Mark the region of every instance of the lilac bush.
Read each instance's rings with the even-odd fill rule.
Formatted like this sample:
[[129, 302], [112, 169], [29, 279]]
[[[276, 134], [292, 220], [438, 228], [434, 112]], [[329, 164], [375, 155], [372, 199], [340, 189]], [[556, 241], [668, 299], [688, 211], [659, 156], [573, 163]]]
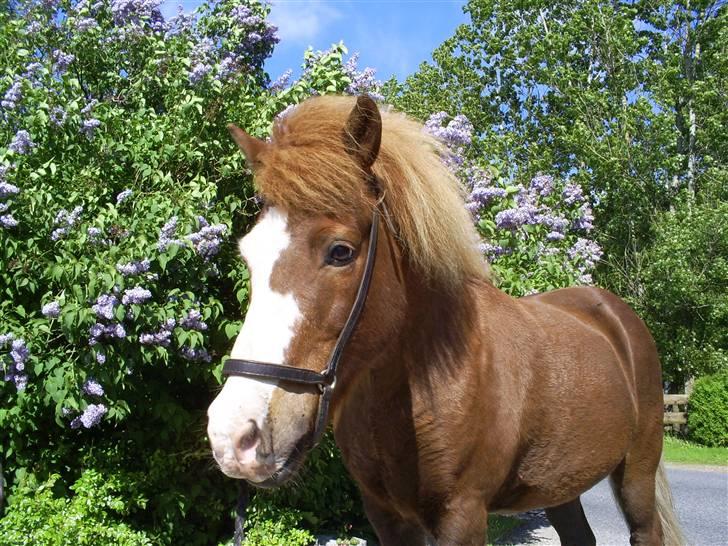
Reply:
[[579, 186], [572, 182], [557, 180], [546, 174], [540, 174], [525, 183], [498, 179], [469, 152], [474, 139], [472, 124], [462, 114], [451, 118], [445, 111], [432, 114], [425, 124], [425, 130], [440, 139], [445, 145], [443, 160], [464, 186], [467, 196], [467, 206], [483, 238], [481, 250], [490, 263], [502, 288], [513, 295], [523, 295], [576, 284], [592, 284], [591, 274], [602, 254], [596, 242], [587, 238], [593, 227], [594, 218], [590, 204]]
[[[269, 6], [256, 0], [218, 0], [165, 21], [158, 0], [21, 0], [0, 11], [0, 41], [6, 46], [0, 78], [0, 341], [0, 456], [9, 492], [23, 476], [72, 472], [96, 445], [134, 445], [134, 457], [120, 464], [147, 465], [156, 458], [171, 461], [183, 452], [190, 476], [173, 469], [164, 479], [165, 490], [150, 503], [149, 512], [160, 518], [150, 543], [199, 545], [222, 542], [230, 492], [223, 487], [192, 486], [204, 472], [204, 484], [220, 483], [223, 478], [209, 468], [203, 430], [198, 422], [221, 379], [222, 360], [239, 330], [248, 299], [248, 272], [237, 254], [235, 240], [247, 230], [258, 209], [244, 159], [224, 129], [231, 120], [262, 137], [277, 113], [313, 94], [344, 92], [347, 87], [376, 85], [372, 71], [344, 70], [343, 44], [317, 55], [305, 53], [305, 75], [291, 83], [287, 77], [272, 85], [262, 66], [277, 40], [275, 29], [266, 19]], [[210, 521], [210, 528], [200, 529], [190, 522]]]

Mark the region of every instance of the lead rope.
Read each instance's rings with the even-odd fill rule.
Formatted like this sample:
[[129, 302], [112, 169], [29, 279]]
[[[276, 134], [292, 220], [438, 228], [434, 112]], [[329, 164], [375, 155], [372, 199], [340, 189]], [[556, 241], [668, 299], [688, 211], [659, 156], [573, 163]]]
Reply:
[[249, 485], [247, 481], [243, 480], [239, 480], [238, 487], [238, 500], [235, 512], [235, 527], [233, 540], [234, 546], [241, 546], [245, 538], [245, 522], [246, 512], [249, 501]]

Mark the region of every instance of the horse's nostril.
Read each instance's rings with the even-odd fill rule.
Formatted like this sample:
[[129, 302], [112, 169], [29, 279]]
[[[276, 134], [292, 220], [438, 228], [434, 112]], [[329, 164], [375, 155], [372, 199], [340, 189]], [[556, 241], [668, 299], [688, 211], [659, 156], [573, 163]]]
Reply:
[[258, 426], [253, 420], [249, 420], [236, 434], [233, 440], [233, 444], [235, 456], [239, 463], [250, 463], [256, 460], [256, 452], [260, 439], [260, 432]]

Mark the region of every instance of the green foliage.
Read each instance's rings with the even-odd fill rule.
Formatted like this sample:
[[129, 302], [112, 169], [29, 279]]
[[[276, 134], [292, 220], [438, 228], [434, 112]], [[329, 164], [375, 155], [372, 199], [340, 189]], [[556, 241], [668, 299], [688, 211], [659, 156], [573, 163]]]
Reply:
[[55, 496], [54, 489], [59, 483], [60, 476], [52, 475], [47, 481], [36, 488], [25, 486], [17, 490], [4, 518], [0, 520], [0, 546], [64, 546], [70, 544], [86, 546], [150, 546], [155, 543], [154, 537], [114, 520], [145, 508], [147, 499], [125, 495], [120, 475], [103, 475], [93, 470], [86, 470], [71, 487], [75, 495], [71, 499]]
[[[263, 137], [277, 113], [313, 93], [342, 92], [351, 81], [341, 64], [345, 48], [341, 44], [324, 53], [306, 52], [304, 76], [286, 90], [269, 89], [262, 65], [272, 41], [249, 39], [255, 32], [266, 37], [265, 6], [253, 0], [227, 0], [203, 5], [193, 19], [172, 24], [163, 22], [151, 3], [134, 4], [132, 13], [119, 17], [108, 2], [22, 2], [0, 12], [0, 95], [3, 99], [0, 129], [0, 347], [0, 454], [7, 488], [13, 499], [4, 525], [9, 529], [32, 528], [38, 544], [83, 543], [138, 543], [204, 545], [231, 536], [235, 485], [212, 466], [204, 434], [205, 412], [221, 379], [221, 361], [239, 330], [248, 301], [248, 272], [237, 254], [236, 239], [247, 230], [257, 212], [249, 170], [224, 128], [230, 120]], [[30, 505], [68, 516], [65, 526], [34, 523], [26, 513]], [[110, 487], [93, 496], [99, 474], [109, 481]], [[72, 518], [88, 505], [88, 526]], [[16, 145], [25, 130], [32, 144], [24, 148]], [[240, 26], [240, 9], [252, 23]], [[54, 302], [58, 311], [41, 311]], [[143, 511], [133, 500], [146, 499]], [[61, 53], [71, 60], [63, 67]], [[119, 511], [119, 499], [129, 506]]]
[[[582, 187], [595, 201], [595, 238], [606, 254], [596, 280], [633, 303], [653, 328], [666, 365], [666, 378], [679, 382], [689, 373], [704, 373], [724, 367], [725, 329], [723, 306], [726, 276], [715, 251], [722, 244], [713, 242], [715, 229], [722, 238], [720, 214], [696, 211], [695, 222], [690, 221], [690, 235], [678, 236], [679, 221], [670, 222], [669, 215], [687, 219], [682, 209], [716, 206], [719, 210], [728, 197], [728, 139], [726, 133], [728, 55], [724, 46], [728, 37], [728, 6], [721, 2], [606, 2], [602, 0], [515, 3], [509, 0], [470, 0], [463, 9], [471, 18], [433, 53], [433, 62], [424, 64], [402, 84], [390, 80], [385, 86], [386, 99], [423, 120], [438, 110], [467, 115], [477, 136], [472, 149], [509, 184], [526, 184], [535, 173], [547, 173]], [[677, 286], [667, 286], [666, 279], [683, 275]], [[692, 274], [698, 277], [694, 288], [687, 278]], [[671, 272], [668, 262], [686, 274]], [[705, 299], [699, 296], [700, 289], [707, 289]], [[668, 243], [678, 237], [683, 243]]]
[[277, 520], [280, 510], [296, 514], [300, 523], [310, 529], [324, 529], [345, 533], [366, 525], [366, 519], [359, 498], [358, 489], [349, 476], [344, 466], [331, 434], [327, 434], [317, 448], [311, 453], [301, 474], [296, 480], [296, 484], [273, 490], [264, 490], [256, 491], [249, 511], [250, 523], [267, 520]]
[[728, 369], [728, 221], [728, 203], [695, 203], [687, 201], [672, 212], [662, 213], [655, 222], [655, 241], [651, 247], [636, 255], [642, 284], [633, 293], [632, 303], [645, 317], [658, 343], [667, 378], [679, 383], [688, 377], [713, 373]]
[[689, 400], [688, 425], [689, 435], [692, 440], [706, 446], [721, 447], [728, 447], [728, 371], [723, 373], [703, 377], [697, 380]]
[[297, 527], [300, 522], [300, 515], [294, 512], [279, 511], [274, 518], [264, 519], [250, 528], [246, 535], [246, 546], [308, 546], [314, 542], [315, 538], [310, 532]]
[[[235, 485], [209, 464], [209, 449], [200, 438], [195, 438], [196, 445], [176, 445], [179, 452], [173, 454], [163, 449], [146, 449], [130, 439], [110, 437], [104, 440], [105, 448], [99, 445], [87, 446], [72, 468], [63, 468], [61, 474], [52, 474], [40, 488], [36, 476], [22, 469], [12, 491], [5, 516], [0, 522], [0, 528], [7, 530], [7, 536], [18, 536], [28, 529], [35, 529], [30, 536], [42, 544], [64, 545], [76, 542], [92, 544], [120, 544], [124, 532], [140, 540], [132, 544], [171, 544], [183, 537], [186, 544], [204, 546], [216, 538], [232, 535], [232, 523], [229, 513], [235, 501]], [[64, 525], [55, 525], [65, 518], [69, 521]], [[47, 516], [58, 513], [58, 521]]]

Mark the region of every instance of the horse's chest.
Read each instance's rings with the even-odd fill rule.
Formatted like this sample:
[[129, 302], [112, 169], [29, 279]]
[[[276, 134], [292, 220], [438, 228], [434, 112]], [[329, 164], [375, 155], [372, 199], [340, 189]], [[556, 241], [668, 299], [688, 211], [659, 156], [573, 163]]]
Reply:
[[402, 507], [416, 505], [418, 497], [419, 470], [416, 454], [417, 452], [413, 425], [401, 412], [393, 413], [385, 408], [364, 404], [353, 414], [343, 414], [335, 429], [336, 440], [341, 450], [347, 467], [365, 494], [385, 502], [390, 505], [395, 504]]

